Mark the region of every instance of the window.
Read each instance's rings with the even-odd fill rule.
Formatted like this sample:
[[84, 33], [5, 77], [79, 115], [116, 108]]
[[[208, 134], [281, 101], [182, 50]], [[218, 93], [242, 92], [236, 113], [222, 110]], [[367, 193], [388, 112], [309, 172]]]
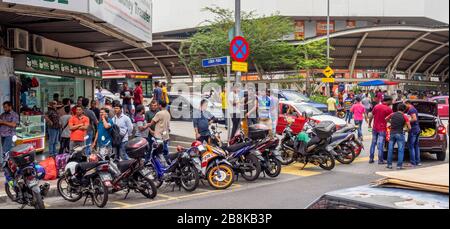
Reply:
[[447, 104], [447, 102], [445, 98], [441, 98], [439, 99], [435, 99], [435, 103], [436, 102], [439, 104], [445, 104], [443, 105]]

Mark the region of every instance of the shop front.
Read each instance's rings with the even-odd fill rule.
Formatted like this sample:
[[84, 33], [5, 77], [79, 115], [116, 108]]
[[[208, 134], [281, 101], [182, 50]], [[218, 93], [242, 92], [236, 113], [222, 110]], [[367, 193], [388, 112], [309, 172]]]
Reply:
[[14, 68], [15, 80], [11, 85], [11, 94], [13, 98], [17, 98], [13, 102], [20, 115], [20, 124], [17, 130], [17, 135], [19, 139], [17, 143], [21, 144], [26, 143], [33, 144], [38, 151], [44, 151], [46, 146], [45, 142], [46, 126], [44, 115], [47, 110], [48, 103], [57, 99], [60, 104], [63, 98], [68, 98], [75, 102], [79, 96], [88, 97], [92, 97], [93, 91], [92, 89], [95, 81], [101, 79], [101, 69], [74, 64], [56, 59], [33, 55], [18, 55], [14, 57]]

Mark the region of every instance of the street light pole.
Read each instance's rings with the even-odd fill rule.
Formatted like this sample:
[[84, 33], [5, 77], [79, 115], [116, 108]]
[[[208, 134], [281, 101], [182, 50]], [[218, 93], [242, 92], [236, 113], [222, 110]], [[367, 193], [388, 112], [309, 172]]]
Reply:
[[[235, 0], [235, 36], [241, 36], [241, 0]], [[237, 72], [236, 75], [235, 83], [240, 83], [241, 81], [241, 72]]]
[[[331, 65], [330, 64], [330, 0], [327, 0], [327, 66]], [[325, 93], [326, 93], [329, 95], [331, 95], [331, 90], [330, 85], [328, 82], [327, 85]]]

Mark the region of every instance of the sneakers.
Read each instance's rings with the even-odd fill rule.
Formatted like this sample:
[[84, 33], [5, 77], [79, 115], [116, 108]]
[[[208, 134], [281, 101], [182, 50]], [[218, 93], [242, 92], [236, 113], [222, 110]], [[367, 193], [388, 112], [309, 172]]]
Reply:
[[404, 168], [402, 167], [397, 166], [397, 170], [402, 170]]
[[422, 163], [418, 163], [417, 166], [422, 166]]
[[386, 164], [386, 162], [384, 161], [379, 161], [378, 164], [381, 165]]
[[387, 168], [388, 169], [392, 169], [393, 168], [392, 165], [387, 165], [386, 169]]
[[374, 160], [372, 158], [370, 161], [369, 159], [369, 164], [373, 164], [374, 162]]

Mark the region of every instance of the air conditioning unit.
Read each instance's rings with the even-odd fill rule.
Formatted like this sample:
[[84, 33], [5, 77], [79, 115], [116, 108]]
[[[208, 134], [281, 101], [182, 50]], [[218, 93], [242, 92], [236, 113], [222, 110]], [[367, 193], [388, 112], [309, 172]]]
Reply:
[[33, 48], [33, 52], [37, 54], [44, 54], [45, 52], [45, 38], [41, 36], [37, 35], [33, 35], [32, 40]]
[[27, 31], [15, 28], [9, 28], [7, 31], [7, 46], [9, 49], [16, 50], [29, 51], [29, 35]]

